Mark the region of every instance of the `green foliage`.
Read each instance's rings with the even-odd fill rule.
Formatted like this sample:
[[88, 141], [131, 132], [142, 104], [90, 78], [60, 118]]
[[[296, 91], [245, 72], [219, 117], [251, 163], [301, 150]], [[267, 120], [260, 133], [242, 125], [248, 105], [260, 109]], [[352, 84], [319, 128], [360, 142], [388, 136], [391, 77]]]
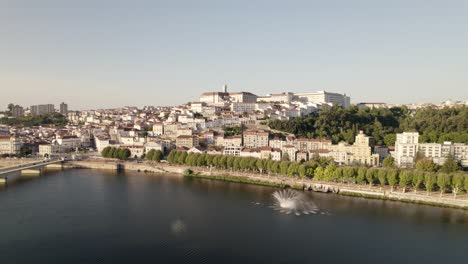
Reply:
[[150, 161], [152, 160], [155, 153], [155, 150], [153, 149], [149, 151], [148, 150], [148, 154], [147, 152], [145, 158], [147, 158], [145, 159]]
[[193, 171], [190, 169], [185, 169], [183, 172], [183, 176], [187, 176], [185, 177], [192, 176], [193, 175]]
[[62, 127], [68, 124], [66, 117], [59, 113], [51, 113], [51, 114], [35, 116], [26, 116], [18, 118], [11, 118], [5, 117], [0, 119], [0, 124], [3, 124], [11, 126], [22, 126], [27, 127], [47, 125], [53, 125], [57, 126]]
[[327, 165], [324, 171], [323, 178], [323, 180], [328, 181], [332, 181], [334, 177], [335, 170], [337, 169], [336, 165], [332, 164], [328, 164], [330, 165]]
[[372, 186], [375, 180], [376, 176], [376, 169], [367, 169], [365, 174], [365, 178], [368, 184]]
[[417, 161], [415, 166], [417, 170], [428, 172], [436, 172], [438, 169], [438, 165], [434, 163], [432, 159], [426, 158], [422, 158]]
[[240, 135], [242, 132], [242, 128], [240, 126], [237, 126], [233, 127], [225, 127], [224, 130], [224, 134], [225, 136], [229, 136]]
[[130, 157], [131, 153], [129, 149], [123, 148], [105, 147], [101, 153], [102, 157], [109, 158], [113, 158], [122, 160], [126, 160]]
[[[410, 185], [416, 190], [425, 186], [428, 192], [432, 192], [437, 185], [441, 191], [453, 190], [454, 195], [464, 190], [468, 190], [468, 174], [461, 172], [457, 172], [452, 175], [445, 173], [426, 172], [421, 170], [408, 169], [400, 171], [395, 168], [368, 168], [364, 166], [358, 167], [338, 167], [333, 163], [329, 163], [324, 166], [320, 165], [317, 161], [313, 160], [303, 163], [284, 161], [274, 161], [270, 159], [259, 159], [251, 157], [240, 157], [192, 153], [188, 154], [184, 151], [177, 151], [173, 150], [168, 157], [168, 163], [193, 166], [213, 166], [220, 169], [258, 173], [279, 174], [283, 176], [296, 177], [313, 177], [314, 180], [320, 181], [358, 183], [362, 184], [367, 183], [371, 184], [379, 183], [382, 187], [388, 184], [393, 191], [394, 186], [399, 185], [402, 189], [404, 193]], [[108, 155], [121, 157], [121, 153], [126, 149], [116, 149], [108, 147], [104, 149], [102, 153]], [[157, 151], [149, 151], [146, 156], [155, 158]]]
[[392, 168], [396, 165], [395, 164], [394, 160], [392, 156], [387, 156], [382, 162], [382, 166], [386, 168]]
[[449, 187], [451, 183], [451, 176], [450, 174], [442, 173], [438, 173], [437, 176], [437, 184], [441, 192], [441, 194], [446, 191]]
[[366, 179], [366, 175], [367, 169], [364, 167], [360, 167], [358, 170], [356, 180], [358, 184], [360, 184], [364, 183], [365, 179]]
[[399, 171], [396, 169], [389, 169], [387, 172], [387, 180], [393, 191], [394, 186], [397, 184], [399, 179], [398, 180]]
[[152, 160], [158, 162], [160, 162], [163, 158], [164, 156], [161, 150], [156, 150], [154, 153], [153, 157], [152, 155]]
[[396, 107], [388, 109], [382, 108], [367, 108], [359, 109], [353, 105], [348, 109], [344, 109], [335, 105], [334, 107], [326, 108], [318, 112], [305, 117], [295, 118], [288, 120], [270, 120], [268, 125], [273, 129], [295, 134], [301, 137], [318, 137], [331, 139], [335, 143], [342, 141], [353, 143], [358, 130], [363, 130], [368, 134], [374, 137], [378, 145], [385, 145], [390, 146], [394, 144], [396, 138], [395, 134], [404, 131], [416, 131], [422, 134], [420, 138], [420, 142], [437, 142], [450, 141], [464, 143], [468, 143], [468, 107], [466, 106], [439, 109], [428, 107], [410, 111], [405, 107]]
[[387, 182], [387, 170], [381, 169], [377, 171], [377, 177], [381, 186], [385, 186]]
[[430, 172], [425, 174], [424, 183], [425, 186], [428, 193], [433, 191], [436, 183], [437, 181], [437, 179], [434, 173]]
[[447, 173], [451, 173], [456, 171], [460, 169], [461, 167], [456, 160], [453, 159], [452, 155], [448, 155], [440, 169], [441, 172]]
[[396, 138], [396, 134], [393, 133], [391, 134], [384, 135], [384, 144], [387, 146], [394, 146], [395, 144]]
[[411, 171], [407, 170], [404, 170], [400, 172], [399, 177], [399, 185], [403, 190], [404, 193], [406, 189], [412, 182], [412, 177], [413, 175]]
[[453, 177], [452, 178], [452, 191], [455, 197], [456, 197], [457, 194], [464, 189], [464, 182], [465, 178], [467, 178], [465, 174], [463, 173], [455, 173]]
[[416, 170], [418, 171], [414, 171], [412, 179], [412, 185], [415, 190], [416, 190], [420, 189], [421, 185], [424, 181], [425, 177], [425, 173], [424, 171]]

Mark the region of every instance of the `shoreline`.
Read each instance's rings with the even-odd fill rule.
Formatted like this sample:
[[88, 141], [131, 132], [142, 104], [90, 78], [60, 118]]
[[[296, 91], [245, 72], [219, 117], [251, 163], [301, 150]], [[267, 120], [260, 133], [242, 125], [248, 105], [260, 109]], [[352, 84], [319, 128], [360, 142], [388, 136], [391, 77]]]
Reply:
[[[464, 198], [458, 198], [440, 197], [439, 194], [434, 193], [428, 194], [420, 192], [408, 192], [404, 193], [380, 188], [376, 186], [371, 187], [362, 185], [352, 184], [321, 182], [308, 179], [304, 179], [276, 176], [271, 176], [260, 174], [235, 172], [215, 169], [210, 170], [205, 168], [176, 165], [178, 166], [161, 163], [146, 163], [122, 162], [108, 161], [104, 162], [100, 161], [68, 161], [64, 164], [64, 168], [114, 170], [132, 171], [162, 174], [176, 176], [197, 178], [240, 183], [260, 185], [280, 188], [284, 188], [288, 187], [301, 190], [328, 193], [333, 193], [341, 195], [374, 199], [396, 201], [408, 203], [419, 204], [468, 210], [468, 199]], [[194, 172], [190, 175], [184, 176], [183, 173], [187, 168]]]

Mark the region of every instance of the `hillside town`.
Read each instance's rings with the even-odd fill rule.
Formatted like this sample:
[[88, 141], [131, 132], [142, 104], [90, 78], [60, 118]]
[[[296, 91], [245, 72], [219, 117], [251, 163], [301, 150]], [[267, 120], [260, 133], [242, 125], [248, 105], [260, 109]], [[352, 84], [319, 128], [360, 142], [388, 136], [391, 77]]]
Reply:
[[[468, 144], [458, 142], [428, 143], [419, 143], [419, 133], [407, 131], [396, 134], [395, 144], [391, 146], [377, 145], [373, 137], [358, 129], [353, 142], [333, 142], [328, 138], [307, 138], [271, 129], [268, 125], [268, 120], [286, 120], [309, 115], [333, 106], [341, 107], [345, 109], [351, 106], [349, 95], [323, 91], [304, 93], [293, 93], [289, 92], [259, 96], [249, 92], [229, 92], [225, 84], [220, 92], [206, 92], [200, 95], [199, 100], [179, 106], [169, 107], [125, 107], [117, 109], [109, 109], [78, 111], [69, 111], [67, 103], [62, 103], [56, 111], [53, 104], [34, 105], [26, 109], [18, 105], [9, 104], [9, 115], [2, 114], [1, 118], [13, 119], [59, 114], [66, 118], [67, 124], [63, 126], [53, 124], [43, 124], [36, 126], [0, 125], [0, 155], [7, 157], [36, 157], [47, 158], [69, 154], [95, 153], [96, 157], [107, 147], [112, 147], [129, 150], [133, 159], [142, 159], [150, 150], [158, 150], [167, 155], [173, 149], [190, 153], [203, 153], [302, 162], [318, 157], [333, 159], [337, 165], [354, 165], [381, 166], [384, 159], [391, 156], [399, 167], [413, 167], [418, 154], [430, 159], [437, 164], [442, 165], [447, 157], [451, 157], [463, 166], [468, 168]], [[388, 108], [396, 106], [383, 103], [368, 103], [356, 103], [357, 108]], [[466, 102], [447, 101], [439, 105], [431, 105], [435, 108], [451, 107], [467, 105]], [[427, 104], [417, 105], [407, 105], [408, 109], [415, 109], [428, 106]]]

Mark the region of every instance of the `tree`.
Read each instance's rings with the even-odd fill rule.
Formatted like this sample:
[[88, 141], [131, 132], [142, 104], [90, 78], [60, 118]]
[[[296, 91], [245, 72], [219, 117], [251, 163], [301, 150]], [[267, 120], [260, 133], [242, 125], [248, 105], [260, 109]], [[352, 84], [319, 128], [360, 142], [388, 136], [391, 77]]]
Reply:
[[111, 148], [112, 147], [108, 146], [104, 148], [101, 153], [102, 157], [107, 158], [109, 158], [109, 153], [111, 149]]
[[155, 153], [155, 150], [153, 149], [149, 151], [148, 150], [148, 154], [147, 152], [145, 159], [150, 161], [153, 160], [153, 157]]
[[398, 182], [398, 175], [399, 173], [397, 169], [389, 169], [387, 173], [387, 180], [391, 188], [392, 193], [394, 188], [394, 187]]
[[185, 159], [186, 159], [188, 154], [186, 154], [188, 153], [184, 151], [178, 156], [177, 160], [177, 164], [183, 165], [184, 163], [185, 165]]
[[381, 170], [378, 170], [377, 177], [382, 188], [383, 187], [386, 185], [387, 179], [386, 180], [387, 176], [387, 170], [383, 169], [379, 169]]
[[162, 159], [164, 155], [163, 154], [161, 150], [156, 150], [153, 155], [152, 158], [153, 161], [160, 162]]
[[412, 183], [412, 175], [410, 171], [408, 170], [402, 170], [399, 176], [399, 185], [402, 189], [402, 192], [405, 193], [408, 186], [408, 185]]
[[281, 160], [284, 161], [290, 161], [290, 158], [288, 153], [286, 152], [285, 151], [282, 155]]
[[468, 177], [465, 173], [464, 178], [464, 190], [468, 192]]
[[344, 176], [346, 181], [355, 183], [355, 169], [352, 167], [347, 167], [345, 168], [344, 169]]
[[424, 181], [425, 175], [424, 171], [414, 171], [412, 181], [412, 185], [415, 191], [419, 189], [420, 189], [421, 185]]
[[298, 170], [298, 164], [295, 162], [291, 162], [288, 168], [288, 176], [295, 176], [299, 173], [297, 172]]
[[172, 150], [169, 154], [167, 158], [167, 161], [171, 164], [175, 163], [174, 159], [175, 159], [176, 150]]
[[14, 104], [13, 103], [9, 103], [7, 107], [9, 113], [10, 112], [11, 113], [14, 107]]
[[301, 164], [298, 169], [298, 173], [300, 177], [304, 177], [306, 176], [307, 168], [305, 164]]
[[196, 166], [202, 167], [200, 166], [206, 166], [205, 160], [206, 160], [205, 156], [208, 154], [201, 154], [203, 155], [198, 154], [198, 156], [196, 158]]
[[259, 159], [256, 162], [256, 166], [258, 170], [259, 170], [262, 175], [265, 169], [265, 160]]
[[121, 155], [121, 159], [123, 160], [127, 160], [131, 155], [131, 151], [128, 149], [124, 149]]
[[286, 175], [287, 175], [288, 170], [289, 166], [289, 163], [291, 162], [287, 161], [282, 161], [280, 165], [280, 170], [281, 174]]
[[446, 158], [443, 164], [440, 169], [441, 172], [447, 173], [451, 173], [456, 171], [460, 169], [460, 167], [457, 161], [453, 159], [452, 155], [449, 154]]
[[395, 144], [396, 138], [396, 134], [388, 134], [384, 136], [384, 144], [387, 146], [394, 146]]
[[392, 156], [388, 156], [383, 160], [382, 165], [384, 167], [389, 168], [393, 168], [395, 165], [394, 160]]
[[444, 192], [450, 187], [451, 181], [451, 175], [444, 173], [438, 173], [437, 176], [437, 185], [439, 186], [440, 192], [440, 198]]
[[454, 198], [456, 198], [457, 194], [462, 190], [464, 186], [464, 182], [465, 176], [463, 173], [456, 173], [453, 175], [452, 182], [452, 191], [454, 195]]
[[432, 159], [426, 158], [420, 158], [416, 163], [416, 169], [419, 170], [429, 172], [436, 172], [438, 168], [438, 165], [434, 163]]
[[336, 169], [336, 165], [332, 164], [330, 164], [325, 167], [325, 168], [323, 176], [323, 180], [327, 181], [331, 181], [333, 179], [334, 173]]
[[336, 182], [340, 179], [341, 179], [343, 183], [344, 179], [344, 168], [342, 167], [336, 167], [335, 171], [333, 172], [332, 181]]
[[323, 180], [324, 176], [324, 170], [322, 166], [319, 166], [315, 169], [314, 174], [314, 179], [319, 181]]
[[375, 178], [375, 169], [369, 169], [366, 171], [365, 178], [369, 184], [369, 186], [372, 186], [374, 182]]
[[429, 196], [429, 193], [433, 191], [436, 183], [437, 181], [437, 179], [434, 173], [426, 173], [425, 176], [424, 184], [426, 188], [427, 193]]
[[356, 179], [357, 183], [362, 184], [366, 178], [366, 176], [367, 168], [363, 167], [360, 167], [358, 170], [357, 176]]

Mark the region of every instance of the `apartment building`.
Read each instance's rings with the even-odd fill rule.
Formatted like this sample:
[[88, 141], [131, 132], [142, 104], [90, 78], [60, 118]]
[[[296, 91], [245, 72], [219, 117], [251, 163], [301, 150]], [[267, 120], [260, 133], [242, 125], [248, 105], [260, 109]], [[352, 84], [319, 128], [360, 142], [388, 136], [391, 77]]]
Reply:
[[412, 167], [414, 164], [418, 149], [419, 133], [417, 132], [405, 132], [397, 134], [396, 139], [394, 157], [396, 165], [400, 167]]
[[0, 155], [4, 155], [7, 154], [11, 155], [15, 155], [19, 154], [21, 149], [22, 143], [20, 139], [14, 136], [11, 136], [7, 135], [5, 136], [0, 136]]
[[185, 147], [189, 149], [193, 147], [198, 147], [199, 145], [199, 141], [198, 136], [193, 135], [191, 136], [185, 135], [181, 135], [176, 138], [176, 146], [177, 148], [181, 147]]
[[269, 133], [265, 131], [261, 130], [248, 130], [243, 133], [243, 135], [244, 147], [249, 148], [259, 148], [264, 147], [269, 145]]

